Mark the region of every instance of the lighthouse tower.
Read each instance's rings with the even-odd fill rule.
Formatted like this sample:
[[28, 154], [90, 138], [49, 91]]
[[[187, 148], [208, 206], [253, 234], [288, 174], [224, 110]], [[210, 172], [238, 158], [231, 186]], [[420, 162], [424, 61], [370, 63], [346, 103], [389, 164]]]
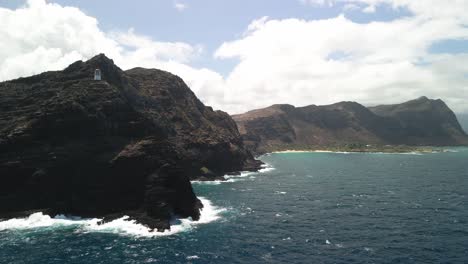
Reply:
[[96, 69], [94, 75], [94, 80], [100, 81], [101, 79], [101, 73], [100, 69]]

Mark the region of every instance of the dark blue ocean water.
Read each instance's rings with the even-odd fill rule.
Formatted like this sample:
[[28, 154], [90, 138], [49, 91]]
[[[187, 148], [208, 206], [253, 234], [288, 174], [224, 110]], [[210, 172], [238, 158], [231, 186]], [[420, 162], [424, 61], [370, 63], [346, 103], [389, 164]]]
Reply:
[[53, 224], [35, 228], [15, 228], [10, 225], [26, 225], [31, 222], [0, 222], [0, 263], [468, 263], [468, 149], [457, 149], [458, 152], [417, 155], [387, 154], [292, 153], [263, 156], [263, 160], [276, 169], [253, 174], [223, 184], [194, 184], [197, 194], [210, 200], [217, 210], [219, 219], [209, 223], [197, 225], [170, 236], [152, 237], [129, 235], [119, 231], [94, 231], [81, 225], [68, 225]]

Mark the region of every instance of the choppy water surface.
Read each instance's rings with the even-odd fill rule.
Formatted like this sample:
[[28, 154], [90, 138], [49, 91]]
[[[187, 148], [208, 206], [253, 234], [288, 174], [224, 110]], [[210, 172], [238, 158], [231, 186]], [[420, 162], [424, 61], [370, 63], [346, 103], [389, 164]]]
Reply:
[[164, 234], [151, 233], [142, 226], [121, 219], [99, 227], [94, 219], [72, 219], [61, 217], [54, 219], [38, 214], [33, 215], [26, 219], [17, 219], [0, 222], [0, 263], [468, 263], [468, 149], [459, 148], [457, 152], [416, 155], [388, 154], [300, 153], [272, 154], [261, 158], [275, 169], [267, 169], [259, 173], [244, 174], [225, 183], [194, 183], [195, 189], [206, 205], [201, 224], [186, 220], [177, 222], [172, 231]]

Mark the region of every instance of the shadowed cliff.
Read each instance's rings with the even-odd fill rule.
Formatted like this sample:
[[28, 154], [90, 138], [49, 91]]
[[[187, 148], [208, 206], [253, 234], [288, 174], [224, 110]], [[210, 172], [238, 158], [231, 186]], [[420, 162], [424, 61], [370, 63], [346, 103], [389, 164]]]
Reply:
[[468, 138], [458, 122], [456, 116], [442, 100], [431, 100], [425, 97], [400, 104], [392, 105], [385, 105], [367, 108], [355, 102], [342, 102], [330, 105], [318, 106], [314, 105], [297, 108], [291, 105], [275, 105], [262, 109], [255, 110], [242, 114], [233, 116], [239, 127], [240, 132], [244, 138], [244, 142], [252, 151], [263, 153], [275, 150], [300, 149], [327, 147], [338, 147], [348, 145], [398, 145], [421, 146], [437, 146], [464, 145], [468, 144]]
[[[92, 217], [104, 217], [108, 220], [127, 215], [152, 228], [164, 229], [169, 228], [169, 220], [174, 216], [199, 218], [202, 205], [193, 192], [189, 179], [201, 178], [207, 180], [214, 179], [224, 174], [244, 170], [256, 170], [260, 165], [244, 147], [235, 123], [226, 113], [204, 106], [180, 78], [167, 72], [137, 68], [124, 72], [109, 59], [101, 54], [85, 62], [79, 61], [72, 64], [63, 71], [49, 72], [30, 77], [0, 83], [0, 218], [24, 215], [34, 211], [44, 211], [53, 215], [58, 213]], [[94, 69], [101, 69], [102, 81], [93, 81]]]

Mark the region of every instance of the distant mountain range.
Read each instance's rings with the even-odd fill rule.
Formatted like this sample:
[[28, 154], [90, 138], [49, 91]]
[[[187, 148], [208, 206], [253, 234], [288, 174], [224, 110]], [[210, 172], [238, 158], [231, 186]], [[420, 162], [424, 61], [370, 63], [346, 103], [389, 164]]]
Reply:
[[263, 153], [277, 150], [318, 148], [323, 147], [337, 147], [349, 145], [382, 145], [437, 146], [468, 145], [468, 137], [461, 126], [452, 110], [441, 100], [434, 100], [423, 97], [401, 104], [366, 107], [355, 102], [340, 102], [335, 104], [321, 106], [313, 105], [302, 107], [296, 107], [286, 104], [276, 105], [233, 116], [244, 139], [244, 144], [257, 153]]

